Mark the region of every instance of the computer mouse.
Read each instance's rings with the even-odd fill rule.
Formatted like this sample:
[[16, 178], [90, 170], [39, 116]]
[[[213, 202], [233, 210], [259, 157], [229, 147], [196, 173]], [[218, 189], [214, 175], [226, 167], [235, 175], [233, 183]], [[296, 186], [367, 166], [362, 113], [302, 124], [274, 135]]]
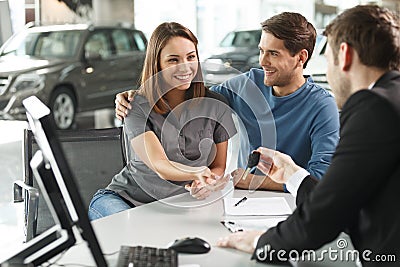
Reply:
[[179, 253], [198, 254], [207, 253], [211, 248], [210, 244], [206, 241], [200, 238], [194, 237], [188, 237], [186, 238], [178, 239], [174, 241], [172, 245], [169, 246], [169, 248], [173, 249], [177, 252]]

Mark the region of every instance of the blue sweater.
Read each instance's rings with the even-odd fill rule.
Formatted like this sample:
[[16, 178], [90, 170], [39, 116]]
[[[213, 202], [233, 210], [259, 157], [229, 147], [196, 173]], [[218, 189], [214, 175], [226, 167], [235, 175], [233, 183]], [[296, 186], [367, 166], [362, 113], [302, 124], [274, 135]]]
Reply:
[[248, 154], [253, 150], [261, 146], [278, 150], [291, 156], [298, 165], [306, 169], [314, 176], [320, 178], [325, 172], [328, 167], [339, 138], [339, 113], [334, 98], [324, 89], [313, 83], [312, 79], [308, 78], [305, 84], [293, 93], [287, 96], [279, 97], [273, 96], [272, 87], [264, 86], [264, 72], [259, 69], [251, 69], [250, 71], [228, 80], [222, 84], [210, 89], [225, 96], [230, 106], [238, 116], [239, 122], [240, 144], [238, 166], [242, 168], [246, 166]]

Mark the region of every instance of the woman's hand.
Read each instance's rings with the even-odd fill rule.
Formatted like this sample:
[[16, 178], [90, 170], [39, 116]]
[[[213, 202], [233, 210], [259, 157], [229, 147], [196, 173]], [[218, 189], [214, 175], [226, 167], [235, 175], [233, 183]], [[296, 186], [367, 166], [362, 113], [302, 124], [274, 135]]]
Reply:
[[195, 179], [193, 180], [196, 180], [200, 182], [200, 184], [206, 187], [209, 185], [213, 184], [216, 176], [215, 175], [208, 167], [203, 167], [201, 170], [197, 171], [194, 175]]
[[195, 180], [189, 185], [190, 184], [185, 185], [185, 189], [189, 191], [191, 195], [192, 196], [197, 199], [204, 199], [206, 198], [213, 192], [222, 190], [226, 186], [230, 179], [230, 175], [226, 174], [225, 176], [216, 176], [214, 175], [215, 178], [208, 178], [205, 180], [205, 184], [199, 180]]
[[199, 180], [194, 180], [190, 185], [188, 184], [185, 185], [185, 189], [190, 192], [190, 195], [195, 198], [201, 200], [206, 198], [210, 195], [212, 191], [208, 189], [203, 185], [201, 183]]

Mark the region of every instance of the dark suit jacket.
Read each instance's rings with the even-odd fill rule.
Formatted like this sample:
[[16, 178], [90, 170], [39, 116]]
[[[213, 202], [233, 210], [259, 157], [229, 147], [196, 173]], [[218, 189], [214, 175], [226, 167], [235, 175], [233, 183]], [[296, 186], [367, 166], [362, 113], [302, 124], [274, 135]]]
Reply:
[[320, 182], [310, 177], [304, 179], [298, 191], [297, 200], [297, 208], [288, 219], [269, 230], [260, 237], [253, 258], [268, 262], [274, 262], [279, 261], [276, 251], [272, 258], [265, 257], [265, 249], [278, 251], [282, 249], [286, 251], [295, 250], [300, 252], [304, 250], [318, 249], [324, 244], [334, 240], [341, 232], [346, 231], [349, 235], [354, 246], [360, 252], [360, 259], [364, 266], [377, 266], [377, 261], [371, 262], [361, 256], [365, 250], [371, 250], [371, 255], [368, 251], [363, 255], [372, 260], [379, 260], [376, 255], [396, 255], [396, 262], [386, 262], [379, 266], [400, 266], [400, 106], [400, 72], [391, 71], [382, 76], [371, 90], [362, 90], [352, 95], [345, 104], [342, 110], [341, 121], [340, 140], [330, 166]]

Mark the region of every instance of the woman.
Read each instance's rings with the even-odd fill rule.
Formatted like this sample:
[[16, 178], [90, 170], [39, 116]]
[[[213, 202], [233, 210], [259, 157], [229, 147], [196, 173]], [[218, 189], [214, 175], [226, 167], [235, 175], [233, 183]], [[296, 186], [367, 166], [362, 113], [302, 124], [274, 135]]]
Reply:
[[201, 199], [209, 195], [210, 190], [223, 188], [228, 178], [220, 178], [224, 174], [227, 155], [227, 140], [236, 133], [230, 110], [223, 97], [207, 90], [204, 85], [198, 57], [197, 39], [190, 30], [179, 24], [171, 22], [162, 24], [157, 27], [150, 38], [143, 69], [140, 89], [131, 103], [132, 107], [125, 120], [124, 130], [129, 146], [127, 150], [130, 158], [126, 167], [114, 177], [108, 188], [99, 190], [94, 196], [89, 207], [89, 216], [91, 220], [106, 216], [146, 203], [185, 192], [185, 188], [190, 191], [193, 197]]

